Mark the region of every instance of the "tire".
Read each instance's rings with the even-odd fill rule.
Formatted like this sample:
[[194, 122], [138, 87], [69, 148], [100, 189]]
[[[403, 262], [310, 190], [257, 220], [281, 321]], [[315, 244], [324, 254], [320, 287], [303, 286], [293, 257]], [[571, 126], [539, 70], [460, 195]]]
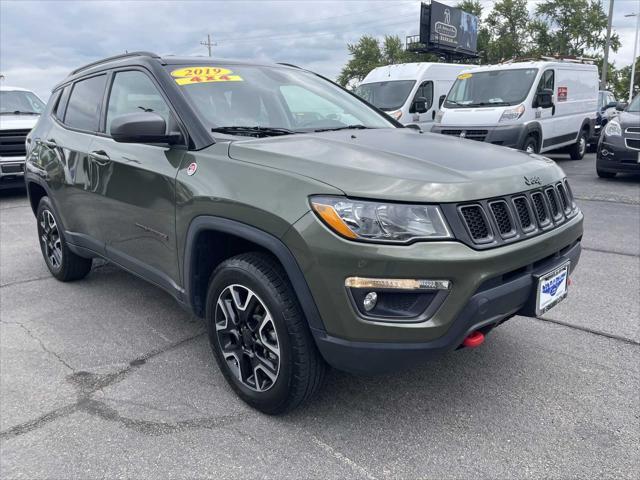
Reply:
[[612, 172], [600, 170], [601, 169], [596, 169], [598, 177], [608, 179], [613, 178], [616, 176], [616, 172]]
[[60, 281], [67, 282], [82, 279], [90, 272], [92, 265], [92, 259], [78, 256], [69, 249], [64, 238], [63, 229], [48, 197], [44, 195], [39, 202], [36, 216], [37, 220], [38, 239], [43, 257], [48, 268], [52, 275]]
[[247, 253], [230, 258], [219, 265], [212, 274], [207, 294], [206, 321], [209, 340], [217, 362], [226, 380], [241, 399], [254, 408], [264, 413], [274, 415], [290, 411], [310, 399], [323, 383], [327, 366], [318, 351], [298, 302], [284, 270], [271, 256], [261, 253]]
[[577, 139], [576, 143], [571, 146], [569, 152], [571, 160], [581, 160], [584, 156], [586, 152], [588, 140], [587, 137], [587, 130], [582, 130], [579, 135]]
[[539, 151], [538, 141], [536, 137], [533, 135], [529, 135], [525, 140], [523, 144], [522, 150], [528, 153], [538, 153]]

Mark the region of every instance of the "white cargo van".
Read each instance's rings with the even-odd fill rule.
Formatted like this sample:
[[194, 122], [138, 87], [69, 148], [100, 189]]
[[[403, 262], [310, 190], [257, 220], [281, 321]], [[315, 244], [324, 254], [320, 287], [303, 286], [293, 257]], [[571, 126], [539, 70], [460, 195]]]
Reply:
[[404, 124], [431, 124], [442, 101], [448, 92], [459, 73], [471, 67], [471, 65], [438, 63], [428, 63], [414, 63], [398, 64], [380, 67], [373, 69], [356, 89], [356, 93], [370, 103]]
[[436, 117], [432, 132], [482, 141], [538, 153], [567, 147], [572, 159], [581, 159], [585, 154], [588, 140], [593, 132], [598, 102], [598, 71], [596, 65], [579, 63], [575, 61], [533, 61], [478, 67], [460, 73]]

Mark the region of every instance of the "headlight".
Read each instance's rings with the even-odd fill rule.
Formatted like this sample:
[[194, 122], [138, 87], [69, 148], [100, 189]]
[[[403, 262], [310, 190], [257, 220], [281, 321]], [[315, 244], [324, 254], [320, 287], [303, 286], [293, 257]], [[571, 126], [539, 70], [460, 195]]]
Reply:
[[508, 109], [504, 111], [499, 121], [501, 122], [506, 121], [510, 121], [519, 119], [525, 113], [525, 108], [522, 104], [512, 109]]
[[613, 120], [608, 123], [607, 124], [604, 130], [605, 135], [608, 136], [621, 136], [622, 134], [622, 130], [620, 125], [617, 120]]
[[378, 242], [406, 243], [417, 239], [436, 239], [453, 238], [438, 206], [429, 205], [413, 205], [354, 200], [343, 197], [315, 196], [310, 199], [312, 207], [315, 212], [331, 230], [348, 239], [365, 241]]

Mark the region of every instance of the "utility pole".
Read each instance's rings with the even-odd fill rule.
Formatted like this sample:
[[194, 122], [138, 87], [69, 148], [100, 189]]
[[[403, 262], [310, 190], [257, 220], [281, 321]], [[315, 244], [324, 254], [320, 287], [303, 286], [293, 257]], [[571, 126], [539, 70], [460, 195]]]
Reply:
[[201, 41], [200, 44], [207, 47], [208, 49], [208, 56], [211, 57], [212, 55], [212, 46], [217, 46], [217, 43], [212, 43], [210, 34], [207, 34], [207, 42]]
[[633, 94], [635, 74], [635, 70], [637, 54], [638, 40], [638, 36], [640, 28], [640, 10], [639, 12], [625, 15], [625, 17], [636, 17], [636, 25], [634, 45], [631, 72], [629, 94], [629, 104], [633, 98]]
[[601, 75], [600, 89], [605, 91], [606, 87], [608, 68], [608, 60], [610, 45], [613, 12], [614, 0], [610, 0], [609, 7], [608, 21], [606, 41], [604, 53], [603, 63]]

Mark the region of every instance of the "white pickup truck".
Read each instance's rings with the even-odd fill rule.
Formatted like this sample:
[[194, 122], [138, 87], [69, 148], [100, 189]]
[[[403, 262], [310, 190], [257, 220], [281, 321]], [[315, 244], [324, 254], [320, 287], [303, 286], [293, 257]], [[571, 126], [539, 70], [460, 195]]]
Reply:
[[16, 87], [0, 86], [0, 189], [14, 188], [24, 186], [25, 142], [27, 135], [35, 125], [45, 108], [44, 102], [34, 93], [28, 90]]

